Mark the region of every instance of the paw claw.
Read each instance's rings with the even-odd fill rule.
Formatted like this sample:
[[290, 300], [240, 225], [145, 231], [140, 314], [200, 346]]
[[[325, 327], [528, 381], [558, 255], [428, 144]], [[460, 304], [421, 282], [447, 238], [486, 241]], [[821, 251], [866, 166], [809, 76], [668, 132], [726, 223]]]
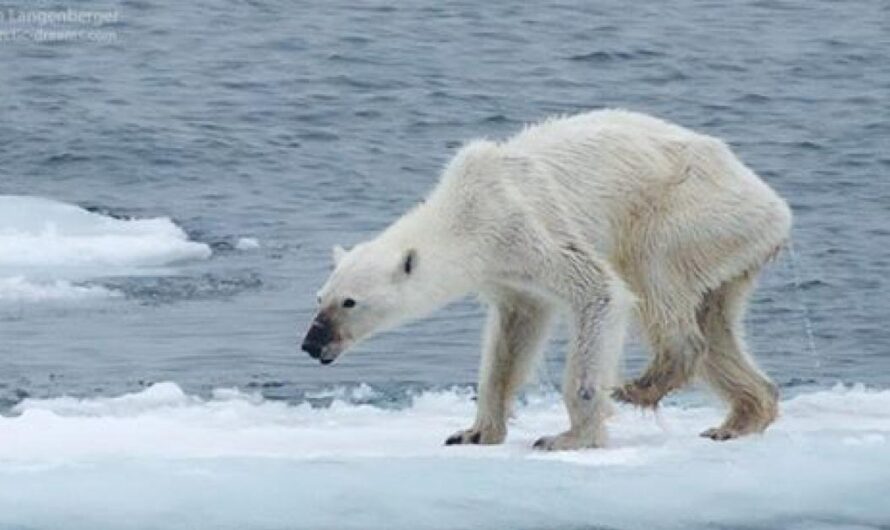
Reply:
[[446, 446], [453, 445], [461, 444], [462, 443], [462, 439], [460, 434], [456, 434], [451, 436], [446, 439], [445, 444]]
[[631, 381], [620, 387], [614, 389], [611, 395], [613, 399], [617, 401], [634, 405], [645, 408], [656, 408], [664, 394], [653, 384], [645, 385], [638, 381]]
[[724, 427], [719, 427], [717, 428], [711, 428], [704, 431], [700, 434], [701, 437], [708, 438], [715, 441], [724, 441], [736, 438], [741, 434], [732, 429]]
[[547, 451], [575, 450], [580, 449], [601, 447], [603, 444], [601, 443], [602, 439], [584, 437], [580, 437], [570, 431], [561, 434], [553, 436], [545, 436], [538, 439], [533, 445], [533, 449]]
[[611, 394], [612, 399], [621, 402], [627, 403], [631, 403], [630, 397], [626, 391], [623, 387], [618, 387], [613, 390]]
[[505, 431], [472, 428], [457, 432], [449, 437], [445, 441], [445, 445], [463, 445], [467, 444], [478, 445], [500, 444], [505, 438]]

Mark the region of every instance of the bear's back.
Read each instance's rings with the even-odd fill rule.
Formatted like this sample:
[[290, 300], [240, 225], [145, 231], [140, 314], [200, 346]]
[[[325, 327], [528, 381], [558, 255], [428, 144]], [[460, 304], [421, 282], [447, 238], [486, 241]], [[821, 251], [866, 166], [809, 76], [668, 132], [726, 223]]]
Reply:
[[575, 115], [550, 118], [538, 123], [529, 125], [519, 133], [502, 143], [504, 148], [530, 154], [547, 151], [551, 148], [564, 148], [576, 143], [584, 143], [605, 137], [620, 136], [656, 139], [662, 141], [686, 142], [707, 137], [683, 127], [646, 114], [618, 109], [602, 109]]

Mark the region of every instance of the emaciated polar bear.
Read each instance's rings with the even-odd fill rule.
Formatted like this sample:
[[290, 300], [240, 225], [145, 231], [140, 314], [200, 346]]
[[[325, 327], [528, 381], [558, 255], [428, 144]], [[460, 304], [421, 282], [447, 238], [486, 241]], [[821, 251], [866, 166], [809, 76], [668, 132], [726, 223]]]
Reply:
[[[605, 442], [604, 420], [610, 415], [611, 398], [653, 408], [665, 394], [700, 376], [730, 405], [725, 423], [702, 434], [718, 441], [764, 430], [777, 416], [777, 389], [748, 356], [743, 340], [742, 315], [755, 275], [788, 239], [792, 215], [786, 203], [719, 140], [646, 115], [618, 110], [603, 110], [542, 122], [503, 142], [476, 141], [459, 150], [429, 197], [373, 239], [347, 251], [335, 249], [335, 269], [318, 295], [319, 310], [302, 348], [325, 364], [332, 362], [343, 350], [375, 332], [424, 315], [468, 293], [479, 293], [490, 305], [479, 378], [477, 415], [473, 426], [448, 438], [446, 444], [495, 444], [504, 441], [512, 398], [527, 376], [556, 311], [567, 313], [573, 332], [562, 389], [571, 425], [564, 433], [539, 439], [533, 446], [549, 450], [601, 447]], [[654, 359], [641, 377], [620, 387], [615, 386], [627, 321], [636, 316], [647, 338]]]

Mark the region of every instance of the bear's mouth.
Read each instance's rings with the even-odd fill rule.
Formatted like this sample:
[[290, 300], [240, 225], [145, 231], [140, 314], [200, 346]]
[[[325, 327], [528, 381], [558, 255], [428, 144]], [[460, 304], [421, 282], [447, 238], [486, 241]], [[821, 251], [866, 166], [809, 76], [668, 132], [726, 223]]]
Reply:
[[328, 365], [334, 362], [340, 355], [345, 348], [343, 347], [342, 343], [338, 342], [335, 343], [331, 342], [323, 348], [321, 353], [318, 357], [319, 362], [323, 365]]
[[318, 360], [321, 364], [326, 365], [330, 364], [337, 359], [344, 349], [340, 342], [331, 342], [324, 345], [323, 346], [316, 343], [308, 342], [304, 342], [301, 348], [305, 351], [314, 359]]
[[321, 365], [328, 365], [334, 362], [347, 347], [346, 341], [332, 341], [323, 345], [307, 341], [303, 342], [302, 349], [308, 353], [311, 358], [318, 360]]

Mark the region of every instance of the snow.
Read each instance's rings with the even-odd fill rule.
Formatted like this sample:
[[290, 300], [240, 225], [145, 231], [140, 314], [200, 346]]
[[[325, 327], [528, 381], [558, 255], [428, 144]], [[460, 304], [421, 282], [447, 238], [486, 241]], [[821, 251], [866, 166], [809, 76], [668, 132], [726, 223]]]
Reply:
[[[325, 408], [271, 401], [233, 389], [219, 389], [209, 400], [188, 394], [168, 381], [133, 394], [89, 399], [62, 398], [21, 401], [8, 417], [0, 417], [0, 526], [63, 528], [471, 528], [693, 528], [702, 527], [877, 528], [890, 522], [890, 392], [845, 385], [784, 400], [781, 420], [765, 434], [722, 444], [699, 438], [696, 433], [719, 422], [723, 411], [711, 406], [671, 405], [660, 410], [659, 417], [622, 407], [610, 423], [612, 438], [608, 449], [543, 454], [529, 448], [535, 437], [564, 429], [566, 417], [557, 395], [538, 396], [518, 407], [506, 444], [492, 447], [446, 447], [441, 444], [448, 434], [471, 423], [474, 404], [469, 390], [420, 393], [409, 407], [396, 410], [338, 400], [352, 394], [332, 391], [335, 401]], [[373, 390], [366, 386], [357, 393], [371, 398]]]
[[118, 219], [87, 211], [77, 206], [38, 197], [0, 195], [0, 301], [37, 301], [114, 296], [114, 292], [94, 285], [83, 285], [89, 279], [138, 272], [188, 261], [208, 258], [212, 252], [206, 244], [191, 241], [185, 232], [168, 218], [138, 219]]

